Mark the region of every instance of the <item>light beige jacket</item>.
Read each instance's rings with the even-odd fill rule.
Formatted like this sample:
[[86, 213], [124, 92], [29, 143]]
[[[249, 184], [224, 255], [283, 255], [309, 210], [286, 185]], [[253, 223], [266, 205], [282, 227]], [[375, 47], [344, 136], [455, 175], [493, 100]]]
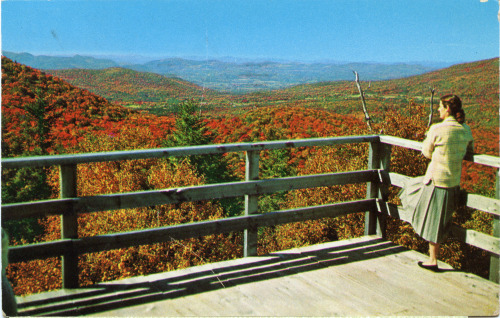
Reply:
[[422, 151], [423, 155], [431, 160], [423, 180], [424, 184], [429, 184], [432, 180], [435, 186], [442, 187], [454, 187], [460, 185], [462, 166], [462, 161], [467, 151], [473, 151], [473, 139], [470, 127], [457, 122], [453, 116], [449, 116], [440, 123], [431, 126], [423, 143], [423, 147]]

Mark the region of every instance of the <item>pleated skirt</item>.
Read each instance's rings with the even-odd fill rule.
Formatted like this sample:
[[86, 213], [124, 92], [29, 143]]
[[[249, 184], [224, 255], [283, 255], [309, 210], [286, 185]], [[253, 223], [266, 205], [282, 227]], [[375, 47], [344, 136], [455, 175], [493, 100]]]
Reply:
[[408, 181], [404, 188], [398, 193], [401, 200], [404, 210], [411, 212], [411, 224], [418, 235], [430, 242], [441, 243], [446, 239], [449, 234], [452, 216], [453, 212], [457, 207], [460, 191], [460, 186], [448, 188], [434, 186], [432, 182], [428, 184], [423, 184], [423, 177], [419, 177]]

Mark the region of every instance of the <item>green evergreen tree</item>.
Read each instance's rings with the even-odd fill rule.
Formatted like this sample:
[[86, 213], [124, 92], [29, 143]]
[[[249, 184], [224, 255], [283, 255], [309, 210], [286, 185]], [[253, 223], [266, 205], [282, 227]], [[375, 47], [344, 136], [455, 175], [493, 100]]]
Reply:
[[[24, 168], [8, 170], [2, 169], [2, 203], [24, 202], [47, 199], [51, 196], [51, 190], [47, 182], [47, 169], [43, 168]], [[25, 135], [22, 139], [31, 140], [35, 143], [32, 150], [26, 149], [22, 146], [12, 148], [2, 147], [2, 157], [8, 157], [25, 156], [46, 155], [50, 146], [50, 142], [48, 136], [50, 129], [50, 122], [45, 118], [47, 106], [47, 102], [41, 97], [41, 92], [37, 91], [36, 100], [32, 103], [25, 105], [22, 109], [27, 112], [27, 116], [36, 121], [37, 125], [34, 127], [28, 127], [22, 130]], [[43, 229], [35, 218], [25, 219], [5, 222], [2, 226], [7, 229], [11, 236], [18, 240], [24, 239], [30, 242], [34, 241], [38, 235], [42, 233]], [[25, 123], [30, 122], [27, 119]]]
[[[293, 165], [289, 164], [290, 156], [290, 149], [279, 149], [277, 150], [268, 151], [268, 156], [261, 156], [262, 159], [260, 163], [261, 178], [266, 179], [281, 178], [296, 175], [296, 170]], [[287, 191], [279, 191], [275, 193], [261, 196], [259, 203], [259, 211], [262, 213], [275, 211], [281, 209], [281, 205], [286, 199], [286, 195]]]
[[[211, 144], [213, 140], [212, 133], [206, 126], [198, 111], [198, 105], [191, 99], [180, 104], [178, 110], [175, 127], [176, 127], [171, 139], [167, 140], [167, 147], [176, 147], [202, 145]], [[198, 155], [190, 156], [189, 160], [198, 173], [204, 176], [207, 184], [237, 181], [237, 179], [230, 174], [227, 163], [223, 155], [219, 154], [213, 155]], [[221, 199], [221, 203], [224, 209], [229, 216], [240, 214], [242, 210], [243, 199]]]
[[197, 115], [198, 106], [196, 104], [193, 100], [182, 102], [179, 106], [175, 125], [176, 129], [172, 136], [173, 138], [169, 145], [176, 146], [185, 146], [209, 144], [212, 140], [208, 135], [208, 129], [206, 128], [201, 116]]

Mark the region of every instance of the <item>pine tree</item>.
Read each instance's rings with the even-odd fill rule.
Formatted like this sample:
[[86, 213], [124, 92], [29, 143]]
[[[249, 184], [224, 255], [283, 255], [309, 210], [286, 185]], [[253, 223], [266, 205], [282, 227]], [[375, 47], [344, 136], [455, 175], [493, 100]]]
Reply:
[[[51, 190], [47, 182], [47, 169], [42, 167], [40, 168], [23, 168], [11, 170], [2, 170], [2, 188], [1, 194], [3, 203], [24, 202], [37, 200], [48, 199], [51, 194]], [[16, 153], [14, 149], [2, 147], [2, 156], [8, 157], [13, 156], [23, 156], [46, 155], [50, 146], [48, 139], [48, 135], [50, 130], [50, 123], [45, 118], [47, 103], [41, 96], [41, 92], [37, 90], [37, 95], [34, 102], [24, 105], [22, 109], [26, 111], [29, 119], [36, 121], [36, 126], [23, 129], [24, 133], [29, 135], [28, 139], [33, 139], [34, 144], [32, 149], [21, 147], [18, 150], [22, 153]], [[23, 220], [9, 221], [2, 225], [17, 240], [24, 239], [31, 243], [43, 231], [36, 218], [28, 218]]]
[[[193, 100], [188, 100], [180, 104], [175, 125], [176, 129], [173, 134], [171, 139], [167, 141], [167, 147], [176, 147], [202, 145], [211, 144], [213, 140], [213, 134], [206, 126], [201, 116], [197, 114], [198, 106]], [[223, 155], [217, 154], [215, 155], [200, 155], [190, 156], [188, 159], [195, 168], [199, 175], [203, 175], [207, 184], [236, 181], [237, 179], [230, 174], [227, 163]], [[232, 216], [240, 213], [242, 209], [243, 200], [230, 198], [221, 200], [221, 204], [228, 215]]]
[[212, 140], [208, 135], [208, 130], [205, 126], [205, 124], [200, 116], [196, 114], [197, 112], [197, 104], [192, 100], [182, 102], [179, 106], [176, 123], [176, 130], [173, 134], [171, 145], [174, 146], [188, 146], [209, 144]]

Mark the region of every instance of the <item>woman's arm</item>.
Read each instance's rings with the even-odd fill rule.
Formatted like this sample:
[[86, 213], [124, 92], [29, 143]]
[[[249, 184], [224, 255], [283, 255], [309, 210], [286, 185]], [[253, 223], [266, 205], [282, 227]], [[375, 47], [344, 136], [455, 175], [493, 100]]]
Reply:
[[467, 153], [473, 154], [474, 152], [474, 142], [473, 140], [471, 128], [468, 125], [464, 124], [463, 125], [463, 126], [467, 131], [469, 135], [471, 140], [470, 141], [467, 146]]
[[422, 154], [427, 158], [431, 159], [432, 158], [432, 154], [434, 150], [434, 136], [433, 131], [431, 128], [427, 133], [425, 140], [423, 142]]

